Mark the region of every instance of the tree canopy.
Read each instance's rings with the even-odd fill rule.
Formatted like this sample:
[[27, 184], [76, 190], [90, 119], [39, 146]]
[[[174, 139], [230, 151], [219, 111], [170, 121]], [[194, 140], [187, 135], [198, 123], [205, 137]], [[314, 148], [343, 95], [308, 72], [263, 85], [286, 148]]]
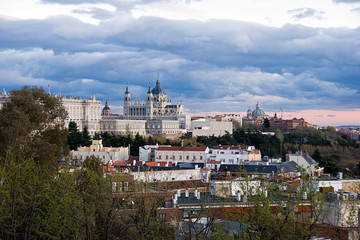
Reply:
[[5, 104], [0, 113], [0, 155], [6, 159], [6, 154], [10, 148], [15, 152], [21, 151], [27, 156], [31, 156], [38, 163], [47, 163], [51, 166], [55, 166], [59, 157], [64, 149], [67, 135], [67, 130], [64, 126], [64, 121], [67, 114], [59, 98], [47, 94], [42, 88], [32, 87], [25, 87], [19, 90], [15, 90], [11, 92], [11, 101]]

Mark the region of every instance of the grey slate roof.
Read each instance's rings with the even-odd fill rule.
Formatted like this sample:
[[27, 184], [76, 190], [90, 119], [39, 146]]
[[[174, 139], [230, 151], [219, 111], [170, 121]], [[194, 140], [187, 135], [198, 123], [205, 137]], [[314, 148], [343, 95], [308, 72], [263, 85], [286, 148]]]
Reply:
[[220, 167], [219, 172], [224, 172], [227, 170], [231, 172], [237, 172], [242, 173], [240, 172], [252, 173], [267, 174], [276, 173], [280, 173], [280, 169], [275, 165], [228, 165], [222, 164]]

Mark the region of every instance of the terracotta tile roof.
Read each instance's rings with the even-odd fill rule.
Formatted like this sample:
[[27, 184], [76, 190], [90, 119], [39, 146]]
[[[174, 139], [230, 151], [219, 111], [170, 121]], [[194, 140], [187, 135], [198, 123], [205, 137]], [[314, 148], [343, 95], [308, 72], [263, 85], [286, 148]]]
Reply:
[[113, 166], [127, 166], [127, 163], [124, 161], [117, 161], [113, 163]]
[[202, 168], [201, 171], [213, 171], [211, 169], [207, 168]]
[[212, 164], [221, 164], [221, 161], [208, 161], [205, 163]]
[[171, 147], [160, 147], [155, 151], [205, 151], [207, 147], [185, 147], [177, 146], [173, 146]]
[[158, 162], [146, 162], [145, 164], [150, 167], [153, 166], [157, 166]]

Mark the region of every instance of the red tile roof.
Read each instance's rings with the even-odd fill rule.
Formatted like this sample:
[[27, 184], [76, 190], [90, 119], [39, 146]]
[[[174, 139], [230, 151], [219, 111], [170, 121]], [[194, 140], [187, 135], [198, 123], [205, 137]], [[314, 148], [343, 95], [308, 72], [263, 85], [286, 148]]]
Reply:
[[211, 169], [207, 168], [202, 168], [201, 171], [211, 171]]
[[221, 164], [221, 161], [208, 161], [205, 163], [212, 164]]
[[127, 166], [127, 163], [124, 161], [117, 161], [113, 163], [113, 166]]

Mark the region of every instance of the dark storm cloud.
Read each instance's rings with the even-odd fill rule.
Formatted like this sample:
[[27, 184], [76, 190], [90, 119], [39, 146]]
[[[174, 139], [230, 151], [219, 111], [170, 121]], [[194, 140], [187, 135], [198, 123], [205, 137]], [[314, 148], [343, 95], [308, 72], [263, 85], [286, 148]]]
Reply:
[[300, 20], [306, 18], [312, 18], [323, 19], [325, 13], [322, 11], [318, 11], [314, 9], [310, 8], [298, 8], [296, 9], [288, 10], [288, 13], [293, 16], [291, 17], [296, 20]]
[[[267, 110], [279, 106], [289, 109], [329, 108], [334, 109], [358, 107], [360, 87], [358, 81], [360, 74], [359, 44], [360, 29], [336, 28], [315, 28], [289, 24], [279, 28], [244, 22], [215, 20], [203, 22], [197, 21], [179, 21], [150, 17], [134, 19], [124, 12], [112, 17], [103, 11], [100, 17], [108, 17], [97, 26], [84, 23], [71, 17], [59, 16], [41, 20], [19, 20], [15, 21], [0, 19], [0, 82], [3, 87], [17, 87], [27, 84], [37, 84], [45, 86], [50, 83], [54, 91], [86, 97], [95, 94], [101, 99], [107, 97], [112, 98], [112, 105], [121, 105], [122, 97], [127, 81], [133, 97], [139, 96], [144, 99], [149, 81], [153, 86], [159, 71], [161, 84], [175, 103], [182, 101], [190, 111], [244, 111], [258, 99]], [[94, 14], [98, 9], [90, 9], [89, 13]]]

